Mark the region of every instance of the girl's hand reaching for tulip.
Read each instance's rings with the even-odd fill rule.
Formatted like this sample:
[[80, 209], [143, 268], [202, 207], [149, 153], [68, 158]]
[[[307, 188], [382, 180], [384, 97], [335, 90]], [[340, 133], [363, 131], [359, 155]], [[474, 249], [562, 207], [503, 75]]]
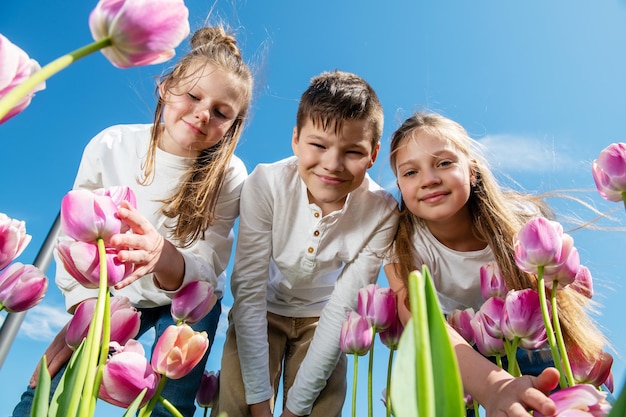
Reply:
[[136, 280], [153, 272], [156, 285], [165, 290], [176, 290], [182, 284], [184, 273], [184, 258], [175, 246], [161, 235], [147, 219], [128, 203], [124, 201], [120, 205], [117, 216], [130, 227], [132, 233], [117, 234], [111, 238], [110, 244], [119, 249], [118, 258], [121, 262], [130, 262], [134, 264], [134, 272], [116, 285], [115, 289], [120, 289], [130, 284]]

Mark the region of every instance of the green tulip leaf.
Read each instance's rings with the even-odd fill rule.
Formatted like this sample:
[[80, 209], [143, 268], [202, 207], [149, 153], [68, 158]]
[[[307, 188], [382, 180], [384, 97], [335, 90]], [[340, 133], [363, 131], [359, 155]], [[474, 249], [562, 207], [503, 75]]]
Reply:
[[621, 417], [626, 416], [626, 381], [616, 402], [612, 406], [612, 408], [607, 417]]
[[49, 406], [48, 402], [50, 393], [51, 378], [46, 363], [46, 357], [45, 354], [42, 358], [36, 387], [31, 412], [31, 417], [45, 416], [47, 415]]
[[456, 357], [448, 336], [444, 318], [440, 308], [429, 270], [424, 266], [421, 273], [416, 270], [409, 275], [409, 293], [412, 317], [406, 325], [400, 340], [396, 360], [393, 367], [391, 383], [391, 406], [396, 417], [408, 417], [465, 416], [465, 409], [462, 386]]
[[82, 392], [82, 386], [84, 382], [84, 374], [82, 379], [78, 377], [81, 363], [85, 360], [84, 352], [85, 338], [72, 355], [64, 373], [54, 393], [48, 413], [49, 417], [72, 417], [76, 416], [78, 409], [78, 405], [77, 401], [72, 401], [74, 391], [78, 392], [78, 400], [80, 400], [80, 395]]
[[147, 388], [144, 388], [133, 401], [128, 407], [123, 415], [123, 417], [134, 417], [147, 391]]

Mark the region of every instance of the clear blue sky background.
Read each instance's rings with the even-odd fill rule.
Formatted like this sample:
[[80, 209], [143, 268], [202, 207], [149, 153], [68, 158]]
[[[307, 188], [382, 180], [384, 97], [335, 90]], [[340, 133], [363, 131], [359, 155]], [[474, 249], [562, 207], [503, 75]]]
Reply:
[[[603, 221], [605, 227], [623, 226], [626, 215], [623, 209], [596, 196], [589, 164], [611, 142], [626, 141], [626, 2], [611, 0], [600, 2], [530, 0], [523, 2], [483, 1], [350, 1], [280, 2], [187, 0], [192, 30], [221, 18], [236, 30], [246, 58], [256, 70], [257, 87], [250, 120], [237, 152], [251, 171], [257, 163], [275, 161], [291, 154], [290, 140], [298, 99], [310, 78], [325, 70], [338, 69], [355, 72], [367, 79], [378, 92], [386, 113], [382, 155], [369, 173], [394, 193], [394, 179], [387, 163], [389, 136], [403, 118], [416, 109], [427, 108], [457, 120], [489, 148], [492, 165], [504, 183], [534, 192], [562, 189], [583, 189], [578, 195], [605, 211], [615, 208], [615, 222]], [[169, 64], [123, 70], [113, 67], [99, 52], [78, 62], [51, 78], [26, 111], [0, 127], [1, 212], [25, 221], [33, 240], [19, 260], [31, 264], [59, 208], [61, 198], [70, 189], [85, 143], [100, 130], [112, 124], [150, 122], [153, 113], [155, 79]], [[0, 13], [0, 31], [43, 65], [91, 41], [87, 20], [96, 0], [69, 0], [58, 2], [23, 0], [3, 3]], [[626, 309], [623, 301], [626, 240], [625, 232], [587, 230], [572, 232], [584, 263], [593, 272], [600, 315], [595, 316], [614, 346], [616, 387], [621, 387], [625, 378], [626, 339], [623, 320]], [[52, 284], [42, 304], [29, 312], [0, 373], [0, 416], [8, 416], [47, 345], [67, 319], [59, 290]], [[385, 412], [378, 399], [385, 383], [386, 351], [382, 344], [377, 350], [374, 383], [375, 415]], [[594, 215], [582, 206], [557, 200], [553, 204], [564, 213], [590, 220]], [[226, 320], [224, 316], [207, 369], [218, 370]], [[359, 415], [365, 415], [366, 381], [359, 380]], [[99, 403], [99, 415], [122, 415], [103, 404]], [[366, 375], [367, 361], [361, 358], [359, 375]], [[188, 48], [186, 40], [179, 48], [179, 56]], [[227, 307], [233, 303], [229, 293], [223, 303]], [[351, 411], [349, 388], [346, 415]]]

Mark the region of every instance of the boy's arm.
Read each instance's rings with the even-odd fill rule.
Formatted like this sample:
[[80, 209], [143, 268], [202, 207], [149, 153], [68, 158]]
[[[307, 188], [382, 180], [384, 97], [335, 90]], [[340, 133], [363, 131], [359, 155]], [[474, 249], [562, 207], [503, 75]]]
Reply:
[[346, 318], [346, 312], [350, 310], [356, 310], [359, 290], [369, 284], [376, 282], [382, 261], [382, 257], [392, 240], [395, 233], [397, 221], [397, 212], [389, 209], [375, 231], [367, 242], [362, 242], [362, 249], [355, 259], [345, 267], [338, 279], [328, 304], [324, 307], [312, 341], [307, 353], [298, 371], [293, 385], [289, 391], [284, 417], [293, 415], [301, 416], [310, 414], [313, 405], [334, 369], [340, 356], [339, 340], [340, 330], [343, 322]]
[[269, 374], [269, 347], [267, 337], [267, 311], [266, 292], [272, 246], [272, 207], [268, 197], [270, 190], [265, 177], [256, 170], [247, 178], [242, 190], [240, 202], [240, 217], [233, 272], [231, 279], [231, 288], [234, 299], [233, 316], [242, 375], [248, 404], [258, 404], [270, 399], [273, 395]]

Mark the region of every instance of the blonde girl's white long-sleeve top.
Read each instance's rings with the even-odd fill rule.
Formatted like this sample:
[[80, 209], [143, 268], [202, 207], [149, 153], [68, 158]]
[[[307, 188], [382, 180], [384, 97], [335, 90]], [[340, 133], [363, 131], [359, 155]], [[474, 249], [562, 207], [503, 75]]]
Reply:
[[[145, 160], [150, 139], [151, 125], [143, 124], [111, 126], [93, 138], [85, 148], [74, 184], [74, 189], [94, 189], [122, 185], [132, 187], [137, 199], [137, 208], [165, 238], [176, 244], [168, 227], [177, 220], [168, 218], [161, 212], [162, 200], [170, 196], [181, 183], [183, 175], [194, 159], [176, 156], [157, 149], [154, 180], [145, 186], [138, 183], [138, 179], [142, 178], [142, 165]], [[225, 278], [225, 271], [231, 254], [234, 237], [233, 226], [239, 214], [239, 197], [247, 172], [243, 163], [238, 157], [232, 156], [216, 207], [216, 222], [204, 232], [205, 236], [186, 248], [179, 248], [185, 262], [183, 285], [194, 280], [207, 280], [214, 286], [216, 296], [222, 297]], [[172, 293], [156, 288], [150, 273], [114, 294], [128, 297], [135, 307], [154, 307], [170, 304]], [[61, 262], [57, 259], [56, 281], [64, 296], [68, 309], [84, 299], [97, 296], [97, 291], [82, 287], [64, 269]]]
[[339, 340], [340, 329], [348, 310], [356, 310], [358, 289], [376, 281], [385, 251], [392, 241], [396, 229], [398, 212], [396, 200], [367, 176], [359, 188], [350, 193], [342, 210], [322, 216], [319, 206], [309, 203], [306, 186], [297, 173], [297, 158], [293, 157], [274, 163], [258, 165], [245, 182], [241, 197], [241, 211], [234, 267], [231, 282], [234, 299], [233, 314], [247, 403], [252, 404], [267, 400], [273, 396], [269, 375], [266, 311], [288, 317], [320, 317], [315, 335], [288, 396], [287, 408], [298, 415], [309, 414], [312, 406], [334, 368], [340, 355]]

